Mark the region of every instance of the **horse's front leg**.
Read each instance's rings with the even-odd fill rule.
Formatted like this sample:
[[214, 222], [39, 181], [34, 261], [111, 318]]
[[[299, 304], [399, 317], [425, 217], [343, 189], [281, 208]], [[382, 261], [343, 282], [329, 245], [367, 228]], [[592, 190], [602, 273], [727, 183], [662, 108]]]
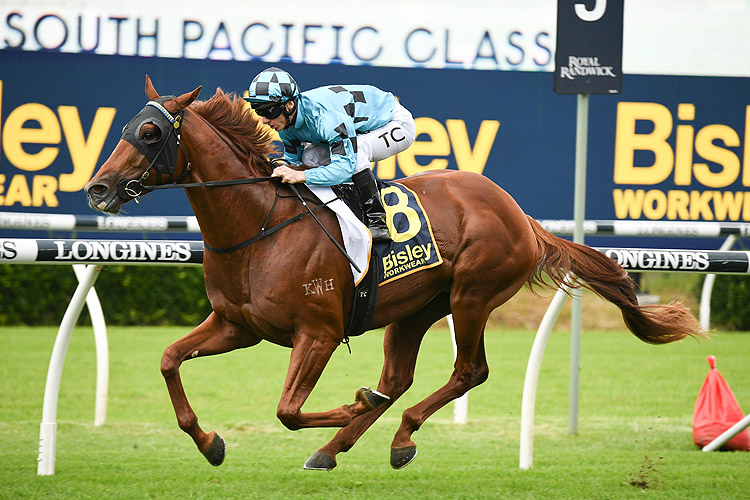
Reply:
[[261, 340], [242, 327], [224, 319], [212, 312], [204, 322], [184, 337], [168, 347], [164, 352], [161, 363], [161, 371], [164, 377], [180, 428], [191, 436], [198, 448], [212, 465], [218, 466], [224, 461], [225, 447], [223, 439], [215, 432], [205, 433], [198, 424], [197, 418], [188, 401], [180, 378], [179, 369], [182, 362], [193, 358], [223, 353], [258, 344]]
[[277, 410], [278, 419], [290, 430], [313, 427], [341, 427], [349, 424], [355, 416], [360, 415], [375, 408], [387, 399], [374, 391], [366, 390], [357, 390], [355, 403], [339, 407], [328, 411], [315, 413], [303, 413], [301, 409], [320, 377], [322, 372], [339, 343], [331, 337], [319, 334], [313, 335], [299, 333], [296, 337], [291, 354], [290, 363], [282, 395]]

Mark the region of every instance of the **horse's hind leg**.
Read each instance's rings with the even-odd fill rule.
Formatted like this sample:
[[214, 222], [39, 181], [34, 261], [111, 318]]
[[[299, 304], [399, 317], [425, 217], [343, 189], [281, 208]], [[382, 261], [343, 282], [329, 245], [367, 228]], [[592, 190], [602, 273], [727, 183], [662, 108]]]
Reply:
[[487, 379], [489, 371], [485, 356], [483, 326], [477, 335], [470, 339], [458, 340], [458, 323], [455, 311], [453, 315], [456, 328], [458, 350], [453, 372], [447, 384], [431, 395], [416, 405], [404, 411], [401, 424], [394, 437], [391, 447], [391, 466], [396, 469], [403, 468], [411, 462], [416, 455], [416, 443], [411, 440], [411, 435], [418, 430], [427, 418], [451, 401], [461, 396], [474, 387], [481, 384]]
[[492, 276], [485, 276], [475, 280], [463, 282], [461, 286], [454, 285], [451, 295], [451, 306], [455, 328], [457, 351], [453, 372], [448, 382], [440, 389], [416, 405], [404, 411], [401, 424], [393, 439], [391, 451], [391, 466], [397, 469], [404, 467], [416, 456], [416, 445], [411, 439], [412, 434], [421, 426], [428, 417], [451, 401], [461, 396], [474, 387], [484, 382], [489, 374], [484, 347], [484, 329], [490, 312], [513, 296], [523, 284], [525, 277], [519, 277], [505, 281], [508, 286], [500, 288], [500, 292], [490, 297], [481, 292], [492, 289], [485, 280]]
[[180, 428], [191, 436], [198, 448], [212, 465], [219, 465], [224, 461], [225, 447], [223, 440], [215, 432], [205, 433], [198, 424], [197, 418], [188, 401], [180, 377], [179, 368], [183, 361], [197, 357], [219, 354], [259, 343], [259, 339], [237, 325], [223, 319], [213, 312], [205, 321], [187, 335], [168, 347], [164, 352], [161, 363], [161, 371], [165, 380]]
[[436, 298], [427, 306], [415, 314], [396, 323], [388, 325], [385, 330], [384, 341], [384, 364], [377, 390], [389, 396], [390, 400], [373, 410], [354, 418], [350, 424], [339, 430], [332, 440], [310, 457], [304, 467], [308, 469], [329, 470], [336, 466], [335, 458], [338, 453], [348, 451], [365, 432], [412, 384], [418, 351], [425, 334], [431, 325], [436, 321], [450, 313], [447, 293]]

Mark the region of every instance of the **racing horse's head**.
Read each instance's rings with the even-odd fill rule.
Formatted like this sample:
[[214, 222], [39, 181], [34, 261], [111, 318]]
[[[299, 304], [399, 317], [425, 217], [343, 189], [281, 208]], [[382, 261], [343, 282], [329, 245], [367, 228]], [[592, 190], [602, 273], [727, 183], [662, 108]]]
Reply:
[[179, 139], [184, 111], [199, 95], [201, 87], [179, 96], [159, 96], [147, 75], [145, 89], [149, 102], [123, 129], [121, 138], [114, 150], [96, 174], [84, 187], [91, 207], [97, 210], [113, 213], [119, 212], [122, 204], [147, 192], [147, 186], [170, 182], [184, 174], [185, 165], [179, 146]]

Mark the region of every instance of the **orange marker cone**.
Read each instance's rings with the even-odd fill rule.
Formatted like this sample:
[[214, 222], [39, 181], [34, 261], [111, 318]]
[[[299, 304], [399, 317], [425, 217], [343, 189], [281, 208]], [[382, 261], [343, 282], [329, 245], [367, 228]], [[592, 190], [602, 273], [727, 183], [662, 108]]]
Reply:
[[[710, 366], [709, 372], [700, 391], [695, 405], [693, 421], [693, 439], [695, 444], [702, 448], [745, 417], [734, 395], [725, 380], [716, 368], [716, 361], [715, 356], [711, 355], [706, 358]], [[750, 431], [746, 428], [722, 446], [721, 450], [744, 451], [750, 451]]]

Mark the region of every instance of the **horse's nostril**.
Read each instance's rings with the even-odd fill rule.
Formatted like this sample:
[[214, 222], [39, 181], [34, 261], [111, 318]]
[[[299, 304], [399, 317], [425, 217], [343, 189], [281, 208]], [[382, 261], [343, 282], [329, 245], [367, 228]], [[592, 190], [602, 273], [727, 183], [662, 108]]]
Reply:
[[95, 184], [90, 187], [88, 191], [90, 195], [92, 195], [98, 197], [102, 197], [106, 195], [109, 190], [106, 186], [99, 184]]

